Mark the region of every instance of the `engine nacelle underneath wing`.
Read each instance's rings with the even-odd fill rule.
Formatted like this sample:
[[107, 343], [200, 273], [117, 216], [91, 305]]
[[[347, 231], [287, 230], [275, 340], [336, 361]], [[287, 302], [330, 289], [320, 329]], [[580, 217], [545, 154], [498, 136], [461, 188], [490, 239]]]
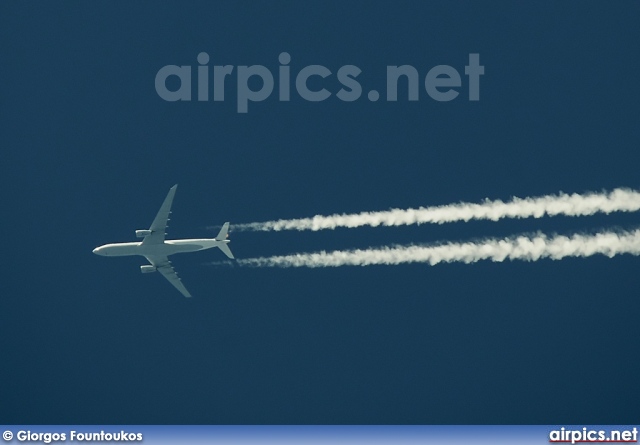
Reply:
[[148, 230], [136, 230], [135, 233], [137, 238], [143, 238], [151, 234], [152, 232], [153, 231], [146, 229]]
[[141, 273], [149, 273], [156, 272], [156, 267], [152, 265], [143, 265], [141, 266], [140, 267]]

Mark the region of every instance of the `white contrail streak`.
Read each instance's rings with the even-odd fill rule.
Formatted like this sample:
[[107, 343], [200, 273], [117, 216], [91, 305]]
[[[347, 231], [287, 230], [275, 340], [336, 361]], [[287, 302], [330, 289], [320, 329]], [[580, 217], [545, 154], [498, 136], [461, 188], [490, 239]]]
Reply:
[[393, 209], [386, 211], [356, 213], [358, 214], [336, 214], [328, 216], [317, 215], [311, 218], [295, 219], [237, 224], [233, 226], [234, 230], [269, 231], [294, 230], [313, 230], [334, 229], [338, 227], [354, 228], [364, 226], [397, 226], [430, 223], [439, 224], [458, 221], [481, 220], [496, 221], [505, 218], [537, 218], [560, 215], [573, 216], [585, 216], [597, 213], [632, 212], [640, 210], [640, 192], [623, 188], [619, 188], [610, 192], [579, 194], [563, 194], [526, 198], [514, 198], [508, 202], [486, 200], [480, 204], [468, 203], [460, 203], [440, 206], [409, 209]]
[[407, 263], [426, 263], [433, 265], [444, 262], [449, 263], [453, 262], [474, 263], [483, 260], [498, 262], [509, 260], [535, 261], [545, 258], [557, 260], [567, 257], [587, 257], [598, 254], [610, 257], [621, 254], [640, 255], [640, 229], [629, 232], [603, 232], [591, 235], [553, 236], [549, 237], [543, 234], [532, 236], [520, 236], [503, 239], [489, 239], [477, 242], [455, 243], [427, 246], [397, 246], [372, 249], [294, 254], [290, 255], [240, 259], [236, 263], [243, 266], [258, 267], [335, 267], [342, 266], [395, 265]]

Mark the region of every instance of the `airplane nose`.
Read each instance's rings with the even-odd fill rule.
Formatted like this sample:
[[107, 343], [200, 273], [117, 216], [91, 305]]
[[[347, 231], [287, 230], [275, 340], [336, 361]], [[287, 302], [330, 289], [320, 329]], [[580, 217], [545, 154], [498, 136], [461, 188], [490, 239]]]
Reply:
[[100, 248], [96, 248], [94, 249], [93, 249], [92, 253], [97, 254], [98, 254], [98, 249]]

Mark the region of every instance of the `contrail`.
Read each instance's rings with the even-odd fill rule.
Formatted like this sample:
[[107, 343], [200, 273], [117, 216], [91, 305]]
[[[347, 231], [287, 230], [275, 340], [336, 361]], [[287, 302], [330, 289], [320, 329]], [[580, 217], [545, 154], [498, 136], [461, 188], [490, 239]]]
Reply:
[[[576, 234], [569, 236], [558, 235], [550, 237], [543, 234], [532, 236], [520, 236], [501, 239], [489, 239], [476, 242], [454, 243], [426, 246], [397, 246], [372, 249], [294, 254], [290, 255], [253, 258], [236, 260], [237, 265], [253, 267], [331, 267], [346, 266], [395, 265], [407, 263], [427, 263], [431, 265], [454, 262], [473, 263], [483, 260], [498, 262], [509, 260], [535, 261], [545, 258], [557, 260], [567, 257], [587, 257], [598, 254], [610, 257], [621, 254], [640, 255], [640, 228], [630, 232], [626, 231], [616, 232], [611, 231], [598, 233], [591, 235]], [[212, 265], [224, 264], [219, 262]]]
[[640, 192], [625, 188], [618, 188], [610, 192], [579, 194], [563, 194], [526, 198], [513, 198], [508, 202], [486, 200], [480, 204], [468, 203], [461, 203], [439, 206], [408, 209], [394, 209], [376, 212], [365, 212], [354, 214], [336, 214], [328, 216], [317, 215], [311, 218], [294, 219], [238, 224], [233, 226], [234, 230], [243, 231], [320, 230], [340, 227], [355, 228], [363, 226], [397, 226], [430, 223], [440, 224], [458, 221], [481, 220], [496, 221], [505, 218], [537, 218], [560, 215], [573, 216], [585, 216], [597, 213], [632, 212], [640, 210]]

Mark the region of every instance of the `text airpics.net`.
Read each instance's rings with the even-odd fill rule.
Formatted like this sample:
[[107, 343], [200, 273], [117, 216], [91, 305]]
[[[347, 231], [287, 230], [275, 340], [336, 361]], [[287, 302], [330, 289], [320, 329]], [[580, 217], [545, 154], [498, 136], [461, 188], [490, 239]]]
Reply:
[[638, 431], [636, 427], [625, 430], [602, 430], [590, 429], [586, 427], [574, 430], [562, 427], [558, 430], [552, 430], [549, 434], [549, 443], [569, 443], [573, 444], [580, 443], [638, 443]]
[[[277, 99], [282, 102], [290, 101], [292, 86], [299, 97], [310, 102], [320, 102], [328, 99], [333, 95], [343, 102], [357, 101], [362, 96], [363, 88], [357, 78], [363, 71], [355, 65], [343, 65], [334, 72], [341, 89], [333, 93], [327, 89], [334, 71], [322, 65], [308, 65], [292, 73], [291, 56], [286, 51], [279, 54], [278, 61], [277, 76], [268, 68], [262, 65], [241, 65], [236, 67], [232, 65], [217, 65], [209, 66], [210, 56], [205, 51], [197, 55], [197, 71], [190, 66], [167, 65], [159, 69], [155, 77], [155, 89], [160, 98], [168, 102], [183, 101], [190, 101], [194, 98], [201, 102], [209, 101], [220, 102], [225, 101], [225, 79], [235, 77], [237, 89], [236, 96], [238, 113], [247, 113], [249, 102], [261, 102], [270, 97], [274, 90], [276, 81], [278, 86]], [[480, 64], [480, 56], [476, 53], [469, 53], [468, 63], [464, 68], [465, 82], [457, 69], [449, 65], [438, 65], [431, 68], [422, 78], [417, 69], [410, 65], [386, 66], [386, 101], [393, 102], [398, 101], [398, 85], [401, 80], [407, 84], [407, 101], [419, 101], [422, 84], [427, 95], [434, 101], [447, 102], [456, 99], [466, 83], [468, 94], [468, 101], [478, 101], [480, 97], [480, 77], [485, 73], [484, 66]], [[382, 97], [376, 89], [370, 89], [367, 94], [367, 99], [373, 103]], [[192, 87], [192, 76], [195, 76], [195, 91]]]

